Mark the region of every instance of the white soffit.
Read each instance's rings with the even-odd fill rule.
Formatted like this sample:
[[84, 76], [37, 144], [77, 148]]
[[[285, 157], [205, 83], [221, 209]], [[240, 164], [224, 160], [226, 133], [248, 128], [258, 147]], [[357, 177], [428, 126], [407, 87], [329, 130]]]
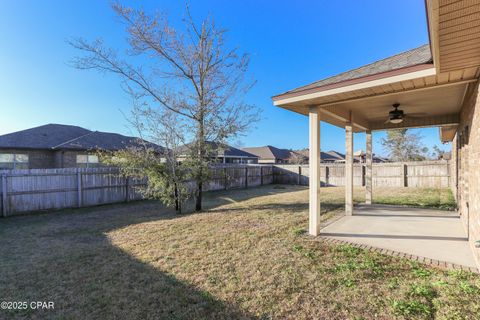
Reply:
[[359, 83], [336, 88], [293, 97], [274, 101], [274, 105], [279, 106], [286, 104], [327, 96], [337, 94], [358, 90], [389, 84], [393, 83], [436, 75], [436, 67], [426, 69], [393, 76]]

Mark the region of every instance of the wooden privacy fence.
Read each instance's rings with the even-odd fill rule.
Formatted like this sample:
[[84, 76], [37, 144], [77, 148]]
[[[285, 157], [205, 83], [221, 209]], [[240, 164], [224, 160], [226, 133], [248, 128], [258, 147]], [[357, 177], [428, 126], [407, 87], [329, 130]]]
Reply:
[[211, 173], [209, 181], [205, 185], [205, 191], [223, 190], [245, 188], [263, 185], [273, 183], [274, 178], [273, 175], [273, 167], [270, 165], [261, 166], [249, 165], [218, 165], [211, 168]]
[[[66, 208], [83, 207], [142, 199], [142, 195], [138, 188], [146, 184], [146, 180], [123, 177], [116, 168], [103, 168], [74, 168], [52, 169], [8, 170], [0, 171], [0, 212], [3, 217], [25, 212], [60, 209]], [[205, 185], [204, 190], [221, 190], [250, 187], [266, 184], [271, 184], [273, 180], [273, 170], [271, 166], [217, 166], [212, 168], [211, 179]]]
[[0, 171], [1, 184], [0, 188], [1, 200], [1, 212], [4, 217], [21, 212], [37, 211], [46, 210], [89, 206], [141, 199], [141, 194], [137, 191], [137, 187], [146, 183], [140, 179], [128, 178], [121, 176], [117, 168], [65, 168], [63, 169], [40, 169]]
[[[450, 176], [451, 170], [449, 161], [419, 161], [416, 162], [373, 163], [372, 167], [372, 183], [374, 187], [413, 187], [436, 188], [450, 188]], [[274, 183], [281, 184], [291, 184], [308, 185], [309, 181], [309, 169], [308, 165], [275, 165], [273, 174], [274, 176]], [[321, 164], [320, 171], [322, 185], [329, 186], [345, 186], [345, 164]], [[365, 180], [366, 168], [364, 163], [356, 163], [354, 166], [354, 186], [365, 186]]]
[[[146, 185], [146, 179], [137, 179], [122, 177], [117, 168], [65, 168], [57, 169], [8, 170], [0, 171], [0, 212], [3, 217], [26, 212], [90, 206], [143, 199], [139, 187]], [[309, 173], [308, 165], [218, 165], [211, 168], [211, 177], [204, 185], [204, 191], [223, 190], [252, 187], [271, 183], [308, 185]], [[450, 163], [445, 161], [417, 162], [373, 164], [373, 185], [391, 187], [417, 187], [448, 188], [450, 184]], [[345, 168], [343, 164], [321, 164], [321, 184], [329, 186], [343, 186], [345, 181]], [[359, 186], [365, 185], [365, 164], [354, 164], [354, 185]]]

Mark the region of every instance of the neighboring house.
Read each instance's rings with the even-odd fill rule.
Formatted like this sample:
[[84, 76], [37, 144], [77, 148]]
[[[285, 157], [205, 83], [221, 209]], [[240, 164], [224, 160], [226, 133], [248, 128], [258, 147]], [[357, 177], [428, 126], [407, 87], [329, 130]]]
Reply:
[[256, 155], [259, 159], [258, 158], [258, 163], [265, 164], [276, 164], [299, 163], [304, 163], [308, 161], [308, 157], [306, 158], [301, 154], [294, 151], [285, 149], [280, 149], [269, 145], [261, 147], [252, 147], [242, 148], [243, 151]]
[[322, 162], [331, 163], [344, 162], [345, 158], [345, 154], [332, 150], [330, 151], [328, 151], [324, 153], [328, 155], [328, 157], [322, 158]]
[[[210, 157], [214, 159], [219, 163], [234, 164], [255, 164], [259, 163], [259, 159], [256, 155], [225, 144], [216, 143], [216, 142], [207, 141], [208, 147], [210, 153]], [[188, 150], [184, 147], [180, 149]]]
[[[332, 150], [332, 151], [325, 152], [321, 151], [321, 163], [330, 163], [343, 162], [345, 157], [344, 155], [338, 152]], [[308, 163], [309, 157], [309, 150], [310, 149], [306, 148], [301, 150], [297, 150], [294, 152], [302, 154], [306, 159], [305, 163]]]
[[[359, 151], [355, 151], [353, 155], [354, 157], [354, 161], [356, 162], [365, 163], [366, 161], [366, 153], [362, 150], [357, 150]], [[374, 154], [372, 154], [372, 161], [375, 163], [384, 163], [389, 161], [385, 158], [379, 157]]]
[[[325, 152], [321, 152], [321, 163], [345, 163], [345, 154], [333, 150]], [[354, 153], [354, 162], [361, 163], [366, 163], [366, 155], [363, 150], [359, 150]], [[381, 163], [388, 162], [388, 160], [384, 158], [376, 156], [374, 153], [372, 157], [374, 163]], [[299, 150], [295, 152], [304, 154], [308, 158], [309, 148]]]
[[[139, 139], [114, 133], [91, 131], [77, 126], [56, 124], [45, 125], [3, 135], [0, 136], [0, 169], [26, 169], [49, 168], [86, 167], [92, 167], [100, 165], [99, 159], [96, 153], [97, 150], [114, 151], [129, 147], [141, 146]], [[144, 142], [150, 147], [161, 149], [161, 147], [148, 142]]]

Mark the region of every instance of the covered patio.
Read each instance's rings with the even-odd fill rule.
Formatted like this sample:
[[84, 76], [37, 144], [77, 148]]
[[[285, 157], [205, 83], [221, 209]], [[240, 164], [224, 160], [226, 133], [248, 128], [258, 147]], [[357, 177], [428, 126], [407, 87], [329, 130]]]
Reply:
[[[480, 52], [478, 48], [478, 38], [469, 35], [473, 24], [480, 26], [479, 19], [464, 18], [463, 11], [480, 10], [480, 4], [468, 1], [456, 2], [428, 0], [426, 4], [430, 43], [422, 46], [341, 74], [294, 89], [273, 97], [274, 105], [308, 116], [309, 120], [309, 168], [310, 172], [309, 193], [309, 233], [315, 237], [323, 233], [348, 233], [347, 238], [375, 243], [389, 243], [393, 246], [401, 245], [411, 251], [417, 250], [416, 245], [423, 241], [426, 252], [417, 252], [422, 254], [445, 251], [440, 257], [447, 258], [458, 253], [460, 257], [453, 259], [471, 266], [473, 257], [463, 253], [465, 248], [473, 247], [468, 241], [468, 217], [464, 228], [460, 219], [439, 211], [431, 217], [419, 217], [417, 209], [404, 209], [396, 216], [394, 208], [381, 208], [381, 215], [377, 215], [379, 208], [372, 206], [372, 131], [408, 128], [439, 127], [440, 138], [445, 143], [457, 138], [457, 129], [459, 125], [461, 111], [466, 99], [476, 88], [480, 70]], [[321, 187], [320, 170], [320, 121], [344, 128], [346, 152], [345, 163], [345, 219], [320, 231], [320, 197]], [[353, 209], [353, 133], [366, 132], [366, 145], [365, 206]], [[456, 173], [454, 169], [452, 183], [457, 184]], [[400, 224], [405, 234], [398, 233]], [[419, 216], [431, 215], [422, 211]]]
[[381, 205], [362, 205], [355, 208], [353, 216], [346, 216], [321, 229], [321, 236], [347, 242], [374, 247], [414, 256], [421, 261], [427, 260], [442, 261], [456, 267], [476, 268], [476, 264], [468, 243], [468, 238], [457, 213], [426, 209], [400, 207]]

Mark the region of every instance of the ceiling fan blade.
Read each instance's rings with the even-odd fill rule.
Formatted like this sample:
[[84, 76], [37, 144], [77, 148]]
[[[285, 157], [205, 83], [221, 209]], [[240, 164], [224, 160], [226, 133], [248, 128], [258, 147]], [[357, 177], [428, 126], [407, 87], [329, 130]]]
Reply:
[[386, 124], [390, 123], [390, 119], [388, 119], [383, 123]]
[[405, 115], [408, 117], [424, 117], [429, 115], [426, 113], [409, 113]]

